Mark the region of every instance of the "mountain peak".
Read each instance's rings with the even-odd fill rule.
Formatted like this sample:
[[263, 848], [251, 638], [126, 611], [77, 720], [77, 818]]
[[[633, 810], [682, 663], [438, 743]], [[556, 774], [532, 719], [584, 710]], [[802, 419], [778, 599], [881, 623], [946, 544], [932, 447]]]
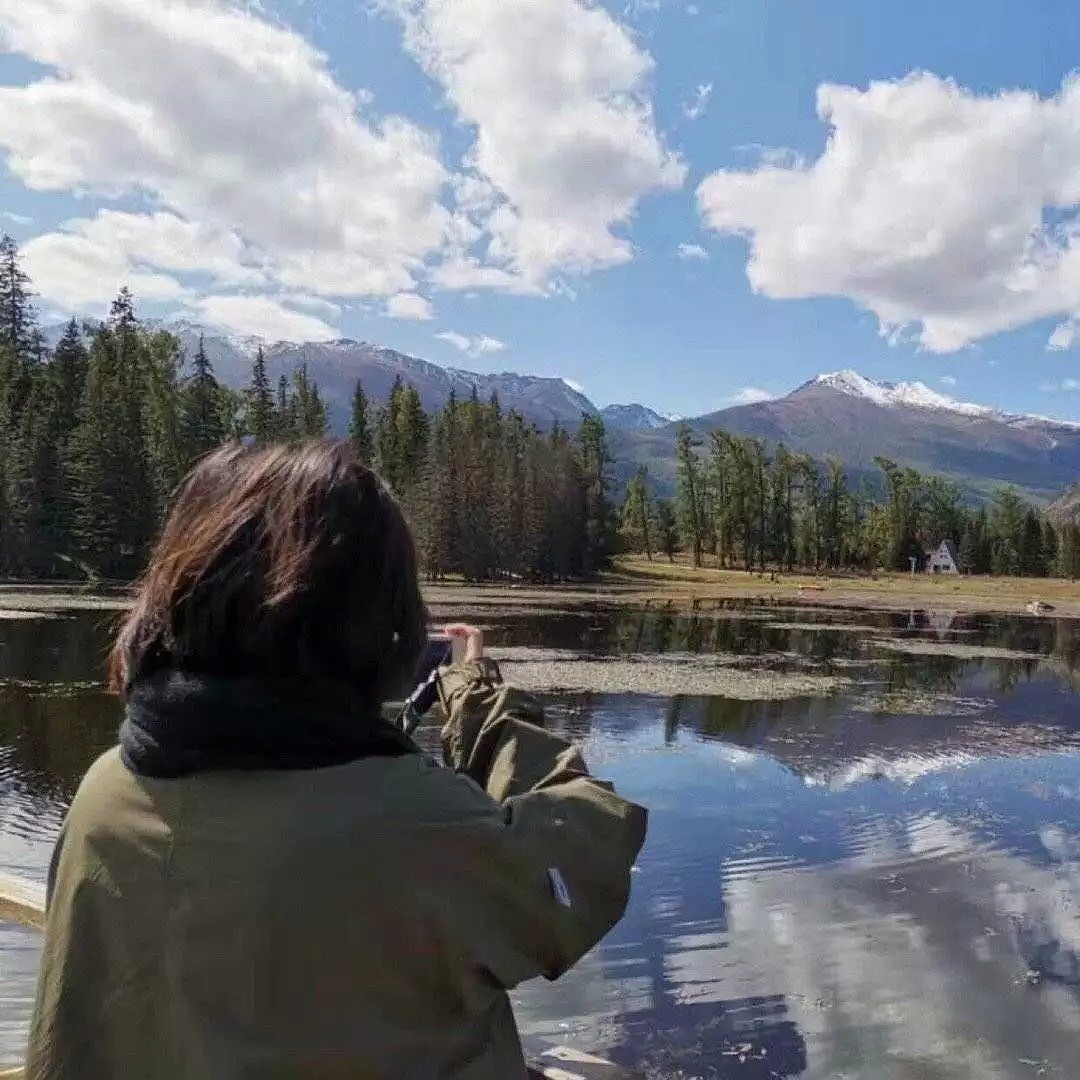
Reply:
[[635, 404], [610, 404], [599, 411], [606, 426], [615, 430], [655, 430], [665, 427], [676, 418], [661, 414], [646, 406], [634, 403]]
[[1005, 417], [997, 410], [989, 407], [961, 401], [935, 391], [920, 381], [895, 383], [872, 380], [850, 369], [819, 375], [799, 389], [821, 386], [830, 388], [853, 397], [863, 398], [883, 407], [903, 407], [946, 411], [970, 417]]

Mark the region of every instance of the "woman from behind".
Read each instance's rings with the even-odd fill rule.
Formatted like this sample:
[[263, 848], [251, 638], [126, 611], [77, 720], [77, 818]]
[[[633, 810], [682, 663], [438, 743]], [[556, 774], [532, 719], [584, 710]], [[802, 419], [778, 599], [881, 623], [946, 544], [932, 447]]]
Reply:
[[439, 674], [445, 767], [436, 764], [381, 715], [383, 704], [407, 692], [428, 632], [412, 537], [394, 498], [343, 442], [323, 441], [265, 449], [226, 448], [203, 460], [183, 485], [112, 653], [112, 679], [126, 703], [119, 744], [89, 769], [64, 823], [50, 871], [48, 920], [28, 1061], [29, 1080], [112, 1080], [122, 1077], [204, 1080], [344, 1078], [351, 1080], [522, 1080], [525, 1066], [506, 990], [538, 974], [554, 979], [588, 951], [622, 916], [631, 867], [644, 838], [645, 813], [590, 776], [577, 750], [545, 729], [538, 703], [504, 684], [474, 630], [454, 628], [465, 644], [459, 663]]

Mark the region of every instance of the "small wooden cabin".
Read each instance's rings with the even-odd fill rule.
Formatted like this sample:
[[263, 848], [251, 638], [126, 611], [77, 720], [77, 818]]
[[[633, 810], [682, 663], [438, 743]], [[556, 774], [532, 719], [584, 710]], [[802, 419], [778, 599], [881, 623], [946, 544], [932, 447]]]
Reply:
[[925, 567], [927, 573], [934, 574], [959, 575], [961, 571], [960, 558], [955, 544], [950, 538], [942, 541], [938, 547], [929, 551]]

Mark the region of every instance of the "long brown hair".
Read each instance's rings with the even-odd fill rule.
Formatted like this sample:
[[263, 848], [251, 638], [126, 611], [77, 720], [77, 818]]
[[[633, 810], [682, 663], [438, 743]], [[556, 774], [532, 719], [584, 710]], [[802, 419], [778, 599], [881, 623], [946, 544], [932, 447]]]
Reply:
[[185, 480], [138, 588], [135, 603], [120, 631], [110, 657], [110, 686], [124, 694], [138, 680], [161, 670], [296, 680], [313, 686], [336, 685], [355, 698], [377, 704], [404, 688], [423, 648], [427, 614], [420, 594], [414, 542], [401, 510], [383, 482], [359, 460], [346, 441], [318, 440], [259, 449], [230, 445], [203, 458]]

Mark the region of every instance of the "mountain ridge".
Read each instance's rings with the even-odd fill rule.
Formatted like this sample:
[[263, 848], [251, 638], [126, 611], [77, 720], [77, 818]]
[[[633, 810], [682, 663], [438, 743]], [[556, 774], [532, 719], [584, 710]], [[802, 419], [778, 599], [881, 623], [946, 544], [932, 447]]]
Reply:
[[[617, 403], [599, 406], [563, 378], [510, 372], [481, 373], [416, 357], [384, 345], [346, 337], [317, 342], [273, 341], [253, 335], [233, 335], [216, 331], [189, 318], [163, 320], [147, 320], [147, 325], [174, 333], [180, 340], [189, 359], [202, 336], [213, 364], [224, 357], [226, 370], [218, 375], [229, 386], [243, 385], [236, 368], [240, 362], [250, 363], [260, 345], [268, 359], [286, 356], [302, 360], [304, 355], [343, 356], [348, 360], [357, 352], [403, 360], [405, 369], [419, 365], [422, 372], [439, 371], [455, 382], [482, 385], [505, 382], [508, 387], [555, 386], [569, 394], [575, 406], [604, 417], [615, 428], [658, 430], [685, 421], [693, 423], [695, 419], [669, 415], [641, 402]], [[1009, 412], [997, 407], [962, 401], [934, 390], [919, 380], [896, 382], [871, 379], [850, 368], [815, 375], [784, 395], [749, 404], [730, 406], [702, 416], [710, 417], [738, 409], [749, 409], [789, 399], [804, 392], [824, 387], [883, 406], [950, 412], [975, 418], [991, 418], [1017, 425], [1027, 424], [1080, 431], [1080, 421], [1037, 414]], [[57, 338], [66, 323], [57, 323], [50, 338]]]
[[674, 437], [678, 422], [688, 423], [704, 443], [710, 430], [723, 429], [736, 435], [760, 438], [771, 448], [781, 443], [820, 462], [833, 455], [843, 462], [854, 484], [877, 472], [876, 457], [954, 479], [972, 499], [987, 498], [996, 486], [1011, 485], [1038, 503], [1050, 503], [1080, 480], [1080, 422], [1013, 412], [952, 398], [918, 381], [894, 383], [871, 380], [851, 369], [819, 374], [782, 397], [725, 408], [681, 422], [637, 402], [600, 407], [562, 378], [511, 373], [487, 374], [441, 365], [384, 346], [345, 338], [327, 342], [262, 342], [257, 338], [219, 335], [190, 320], [156, 324], [176, 334], [189, 357], [201, 339], [222, 383], [236, 389], [248, 385], [255, 348], [263, 344], [269, 377], [275, 381], [305, 362], [326, 400], [331, 431], [346, 431], [356, 381], [360, 377], [371, 400], [385, 400], [398, 376], [415, 386], [427, 410], [441, 407], [452, 393], [464, 399], [474, 392], [485, 399], [496, 393], [505, 408], [514, 409], [542, 429], [575, 427], [583, 414], [598, 414], [605, 420], [615, 461], [614, 480], [619, 488], [641, 464], [647, 466], [654, 488], [668, 495], [675, 489]]

